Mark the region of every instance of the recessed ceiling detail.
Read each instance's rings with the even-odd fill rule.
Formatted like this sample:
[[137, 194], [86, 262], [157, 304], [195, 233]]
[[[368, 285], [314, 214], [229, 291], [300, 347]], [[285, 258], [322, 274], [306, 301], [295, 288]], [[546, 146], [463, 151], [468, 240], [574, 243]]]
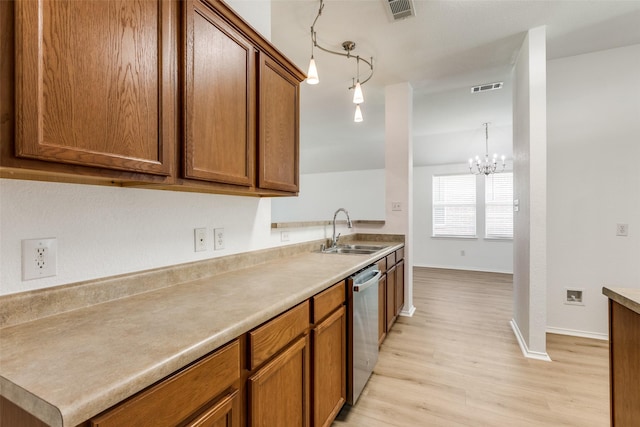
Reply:
[[503, 82], [494, 82], [496, 83], [491, 83], [475, 86], [471, 88], [471, 93], [476, 93], [494, 90], [501, 89], [503, 86]]
[[383, 0], [387, 6], [388, 10], [393, 21], [401, 20], [415, 15], [415, 6], [413, 0]]

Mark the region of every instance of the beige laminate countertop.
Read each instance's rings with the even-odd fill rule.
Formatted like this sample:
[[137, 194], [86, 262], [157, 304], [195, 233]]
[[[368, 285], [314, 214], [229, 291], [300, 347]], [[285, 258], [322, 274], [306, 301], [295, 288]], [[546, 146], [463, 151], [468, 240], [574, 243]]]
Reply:
[[640, 314], [640, 289], [636, 288], [611, 288], [603, 287], [603, 294], [625, 307], [633, 311], [638, 314]]
[[373, 255], [347, 255], [304, 253], [262, 264], [79, 309], [0, 329], [0, 393], [7, 398], [52, 426], [75, 426], [185, 366], [228, 342], [399, 248], [403, 244], [386, 243], [387, 248]]

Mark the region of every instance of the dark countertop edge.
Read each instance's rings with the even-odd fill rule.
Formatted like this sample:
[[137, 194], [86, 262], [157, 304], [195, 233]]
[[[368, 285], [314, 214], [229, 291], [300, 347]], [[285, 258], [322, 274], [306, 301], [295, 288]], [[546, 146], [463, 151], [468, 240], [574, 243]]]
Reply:
[[602, 287], [602, 293], [610, 299], [631, 310], [640, 315], [640, 289], [634, 288], [616, 288]]
[[[61, 407], [43, 399], [6, 378], [2, 377], [0, 394], [48, 424], [61, 427], [75, 426], [98, 414], [125, 399], [141, 391], [208, 354], [263, 323], [289, 309], [373, 263], [377, 260], [391, 253], [404, 246], [404, 242], [381, 240], [389, 245], [385, 249], [370, 255], [364, 261], [359, 257], [360, 262], [354, 262], [353, 267], [344, 270], [344, 272], [325, 279], [308, 288], [305, 292], [301, 292], [294, 298], [290, 299], [283, 303], [265, 310], [261, 316], [246, 316], [252, 320], [240, 326], [232, 325], [209, 339], [186, 349], [164, 363], [158, 363], [152, 372], [146, 372], [145, 376], [146, 382], [134, 391], [113, 402], [107, 402], [97, 410], [93, 409], [89, 415], [80, 409], [91, 405], [86, 404], [74, 409]], [[352, 255], [318, 254], [329, 257], [349, 257]], [[23, 399], [27, 399], [28, 404], [25, 406]], [[119, 386], [124, 386], [127, 382], [121, 382]]]

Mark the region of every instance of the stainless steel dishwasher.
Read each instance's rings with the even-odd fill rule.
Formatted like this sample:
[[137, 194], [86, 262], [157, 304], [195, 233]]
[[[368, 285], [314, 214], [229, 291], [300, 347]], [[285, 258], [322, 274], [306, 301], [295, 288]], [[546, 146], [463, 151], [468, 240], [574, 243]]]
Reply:
[[347, 292], [349, 319], [348, 337], [349, 341], [347, 362], [349, 374], [347, 392], [347, 402], [352, 405], [356, 403], [363, 389], [372, 373], [378, 358], [378, 282], [381, 276], [376, 263], [349, 278]]

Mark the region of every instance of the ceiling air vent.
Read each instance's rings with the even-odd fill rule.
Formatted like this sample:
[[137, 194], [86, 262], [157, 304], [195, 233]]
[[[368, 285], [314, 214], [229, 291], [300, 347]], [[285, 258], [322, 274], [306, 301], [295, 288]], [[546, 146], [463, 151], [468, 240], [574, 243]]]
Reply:
[[496, 82], [494, 83], [490, 83], [472, 87], [471, 89], [471, 93], [476, 93], [500, 89], [503, 87], [503, 82]]
[[382, 0], [387, 4], [388, 10], [393, 21], [401, 20], [415, 15], [415, 9], [414, 0]]

